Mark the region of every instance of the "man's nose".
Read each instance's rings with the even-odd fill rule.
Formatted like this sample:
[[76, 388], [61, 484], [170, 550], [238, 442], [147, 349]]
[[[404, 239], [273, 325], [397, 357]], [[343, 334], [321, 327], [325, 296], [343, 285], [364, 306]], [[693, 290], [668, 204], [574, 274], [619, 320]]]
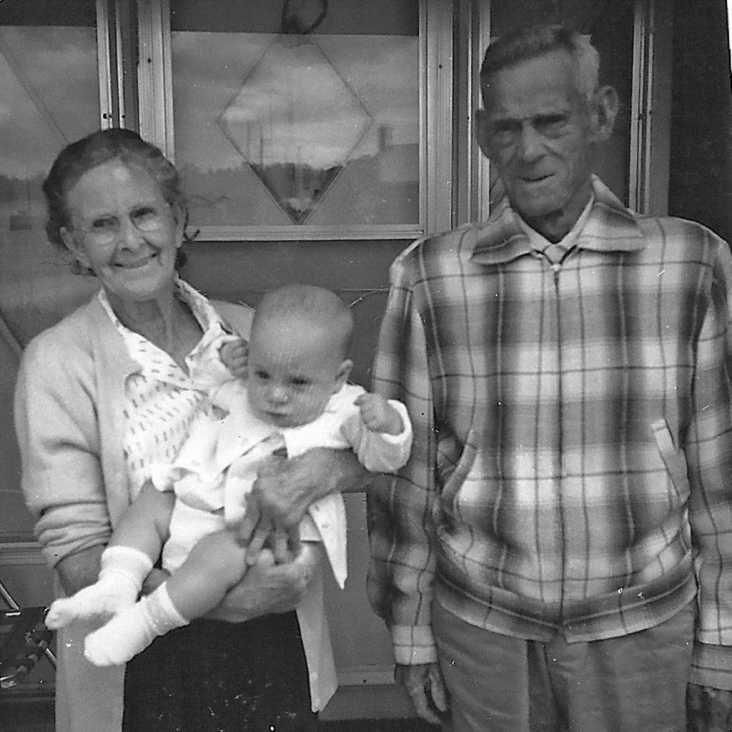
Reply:
[[544, 151], [544, 138], [535, 128], [531, 122], [527, 120], [522, 124], [518, 142], [518, 149], [520, 156], [523, 161], [531, 162], [541, 157]]

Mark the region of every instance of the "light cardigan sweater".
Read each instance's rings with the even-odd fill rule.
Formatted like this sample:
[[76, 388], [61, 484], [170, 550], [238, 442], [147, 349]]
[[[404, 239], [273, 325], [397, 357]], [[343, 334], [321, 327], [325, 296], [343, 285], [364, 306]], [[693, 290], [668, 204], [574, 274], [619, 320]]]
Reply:
[[[15, 425], [22, 458], [22, 486], [29, 509], [37, 520], [35, 533], [51, 568], [65, 557], [91, 547], [105, 544], [132, 499], [122, 447], [125, 424], [123, 412], [126, 378], [139, 369], [126, 350], [124, 342], [96, 297], [32, 340], [23, 353], [15, 395]], [[96, 668], [83, 658], [83, 639], [94, 627], [87, 623], [76, 623], [57, 633], [56, 732], [114, 732], [122, 727], [124, 667]], [[309, 671], [313, 708], [322, 708], [336, 689], [335, 669], [322, 604], [322, 579], [318, 573], [298, 613]], [[228, 324], [243, 336], [248, 336], [253, 311], [247, 307], [217, 302], [214, 307]]]

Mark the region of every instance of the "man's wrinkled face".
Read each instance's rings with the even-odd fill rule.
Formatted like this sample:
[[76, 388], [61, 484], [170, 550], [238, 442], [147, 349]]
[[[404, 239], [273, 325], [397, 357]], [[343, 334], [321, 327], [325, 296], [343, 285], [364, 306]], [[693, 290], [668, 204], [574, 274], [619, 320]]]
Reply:
[[578, 90], [575, 61], [567, 51], [556, 50], [497, 71], [484, 91], [485, 109], [478, 113], [478, 139], [482, 150], [496, 167], [513, 207], [529, 223], [565, 217], [573, 224], [589, 199], [592, 167], [592, 144], [597, 138], [589, 103]]

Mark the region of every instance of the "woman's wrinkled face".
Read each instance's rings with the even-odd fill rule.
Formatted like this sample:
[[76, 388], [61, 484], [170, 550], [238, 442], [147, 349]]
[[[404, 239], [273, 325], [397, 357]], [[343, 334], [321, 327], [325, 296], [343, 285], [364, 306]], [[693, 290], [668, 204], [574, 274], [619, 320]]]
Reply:
[[109, 295], [125, 302], [141, 302], [155, 299], [164, 293], [172, 291], [177, 251], [182, 242], [182, 223], [165, 200], [158, 184], [143, 168], [117, 160], [111, 160], [87, 171], [65, 195], [70, 225], [61, 229], [63, 241], [80, 262], [94, 272]]

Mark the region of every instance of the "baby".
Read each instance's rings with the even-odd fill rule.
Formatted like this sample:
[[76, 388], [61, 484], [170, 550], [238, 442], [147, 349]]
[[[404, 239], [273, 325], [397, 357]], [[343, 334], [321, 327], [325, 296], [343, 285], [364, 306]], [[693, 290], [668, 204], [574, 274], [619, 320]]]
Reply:
[[[411, 446], [411, 425], [404, 405], [346, 383], [353, 364], [347, 356], [353, 329], [352, 313], [333, 292], [312, 286], [289, 285], [267, 293], [256, 311], [246, 358], [240, 346], [224, 345], [221, 356], [234, 372], [245, 366], [249, 378], [229, 380], [211, 396], [211, 409], [193, 427], [174, 464], [154, 467], [152, 479], [124, 514], [103, 554], [98, 582], [69, 597], [54, 601], [45, 620], [49, 628], [63, 627], [76, 618], [100, 617], [112, 619], [85, 639], [85, 656], [98, 666], [124, 664], [159, 636], [208, 613], [220, 603], [227, 591], [241, 580], [251, 559], [235, 530], [245, 515], [246, 497], [263, 463], [284, 450], [289, 458], [315, 447], [351, 449], [370, 472], [394, 472], [406, 463]], [[314, 502], [299, 527], [300, 541], [322, 543], [338, 583], [342, 588], [346, 577], [346, 523], [343, 499], [338, 493]], [[162, 548], [162, 567], [171, 574], [154, 592], [134, 602]], [[274, 562], [271, 551], [262, 549], [258, 561]]]

